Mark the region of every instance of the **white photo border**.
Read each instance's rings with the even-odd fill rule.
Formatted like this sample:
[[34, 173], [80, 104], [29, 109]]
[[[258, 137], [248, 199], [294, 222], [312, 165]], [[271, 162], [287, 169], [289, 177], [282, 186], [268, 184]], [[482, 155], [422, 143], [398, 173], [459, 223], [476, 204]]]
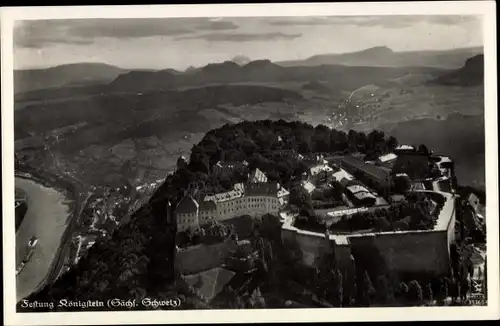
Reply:
[[[387, 321], [499, 319], [499, 273], [498, 167], [496, 73], [496, 8], [494, 1], [453, 1], [433, 2], [347, 3], [243, 4], [110, 6], [26, 7], [1, 8], [1, 17], [2, 139], [2, 189], [3, 211], [4, 303], [5, 321], [7, 325], [136, 324], [146, 323], [151, 324], [290, 322]], [[344, 16], [349, 15], [481, 15], [483, 19], [485, 65], [485, 78], [486, 196], [488, 275], [488, 306], [480, 307], [415, 307], [393, 308], [329, 308], [307, 309], [224, 310], [107, 312], [37, 313], [16, 313], [15, 257], [12, 253], [15, 247], [14, 220], [5, 218], [14, 214], [14, 197], [13, 66], [13, 23], [18, 20], [108, 18], [197, 17]]]

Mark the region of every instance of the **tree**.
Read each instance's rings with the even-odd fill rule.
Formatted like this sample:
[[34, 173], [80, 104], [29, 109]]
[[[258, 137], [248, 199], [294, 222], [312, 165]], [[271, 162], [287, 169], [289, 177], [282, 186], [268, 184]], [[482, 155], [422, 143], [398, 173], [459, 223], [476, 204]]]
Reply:
[[255, 289], [248, 300], [248, 304], [250, 308], [266, 308], [266, 302], [260, 290], [260, 288], [256, 288], [258, 289]]
[[362, 305], [369, 306], [371, 302], [372, 298], [375, 293], [375, 289], [373, 285], [369, 276], [368, 271], [365, 270], [363, 277], [361, 281], [360, 296], [361, 294], [360, 302]]
[[423, 293], [422, 289], [420, 285], [417, 280], [413, 280], [409, 282], [408, 287], [408, 298], [410, 301], [417, 302], [421, 301], [423, 298]]
[[410, 189], [411, 185], [411, 181], [408, 177], [404, 176], [398, 176], [394, 178], [394, 192], [404, 194]]
[[194, 285], [192, 286], [196, 289], [200, 289], [203, 285], [203, 280], [201, 276], [202, 275], [198, 275], [197, 279]]
[[460, 282], [460, 295], [462, 302], [465, 302], [466, 297], [470, 290], [469, 280], [467, 279], [462, 279]]
[[451, 298], [454, 303], [460, 295], [460, 284], [455, 278], [451, 278], [449, 285], [448, 292], [449, 290], [449, 295]]
[[400, 282], [399, 286], [398, 284], [397, 293], [398, 297], [405, 298], [406, 298], [408, 293], [409, 289], [405, 282]]
[[391, 136], [390, 136], [387, 142], [387, 146], [390, 150], [394, 150], [398, 145], [398, 143], [395, 137]]
[[292, 188], [290, 192], [289, 199], [290, 204], [294, 204], [298, 206], [300, 208], [305, 207], [309, 208], [312, 207], [312, 200], [311, 196], [307, 191], [306, 189], [299, 185], [297, 185]]
[[385, 274], [382, 275], [378, 276], [377, 281], [376, 294], [377, 292], [377, 299], [378, 301], [383, 303], [392, 302], [394, 299], [394, 294], [392, 293], [392, 289], [389, 283], [388, 276]]
[[339, 307], [342, 306], [343, 298], [343, 276], [339, 269], [336, 269], [334, 275], [333, 299], [333, 301], [334, 305]]
[[446, 279], [442, 278], [438, 280], [438, 286], [439, 290], [436, 296], [437, 302], [438, 300], [439, 305], [443, 305], [444, 304], [444, 300], [448, 297], [448, 285]]
[[433, 299], [433, 294], [432, 287], [430, 283], [429, 282], [426, 286], [424, 294], [424, 298], [425, 298], [430, 302], [432, 303]]
[[418, 151], [419, 152], [423, 154], [428, 155], [430, 154], [430, 153], [427, 147], [423, 144], [421, 144], [420, 146], [419, 144]]

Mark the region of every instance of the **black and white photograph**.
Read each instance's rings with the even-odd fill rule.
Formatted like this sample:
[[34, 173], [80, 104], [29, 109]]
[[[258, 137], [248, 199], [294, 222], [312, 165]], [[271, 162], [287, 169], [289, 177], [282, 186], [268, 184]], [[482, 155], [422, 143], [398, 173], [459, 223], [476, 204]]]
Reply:
[[[12, 322], [41, 323], [46, 314], [75, 317], [98, 312], [136, 313], [134, 318], [146, 322], [149, 311], [163, 311], [164, 317], [184, 311], [207, 311], [215, 321], [219, 310], [247, 316], [278, 321], [303, 313], [313, 322], [317, 310], [324, 320], [335, 321], [338, 311], [352, 315], [387, 308], [404, 316], [406, 307], [418, 308], [421, 321], [432, 308], [485, 309], [471, 319], [498, 315], [498, 208], [496, 72], [496, 36], [488, 37], [488, 26], [495, 22], [495, 3], [470, 1], [466, 4], [449, 2], [432, 11], [432, 2], [405, 9], [404, 3], [337, 5], [288, 4], [281, 12], [276, 5], [198, 5], [198, 11], [181, 6], [121, 7], [125, 15], [111, 14], [113, 7], [62, 8], [39, 12], [18, 8], [15, 15], [2, 11], [2, 80], [11, 86], [2, 90], [3, 212], [5, 272], [5, 308], [13, 313]], [[195, 316], [184, 314], [175, 321], [194, 320]]]

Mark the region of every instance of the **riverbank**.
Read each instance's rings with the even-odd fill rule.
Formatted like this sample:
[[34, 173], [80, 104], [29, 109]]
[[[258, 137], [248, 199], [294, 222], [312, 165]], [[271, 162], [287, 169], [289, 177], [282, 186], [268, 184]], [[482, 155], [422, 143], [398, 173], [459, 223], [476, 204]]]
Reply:
[[33, 180], [26, 178], [20, 178], [16, 177], [16, 186], [22, 189], [27, 193], [28, 201], [28, 208], [25, 217], [18, 230], [15, 237], [16, 245], [15, 249], [16, 267], [25, 259], [27, 244], [32, 237], [36, 237], [39, 240], [31, 258], [26, 264], [22, 272], [16, 275], [16, 289], [17, 299], [19, 300], [33, 292], [44, 279], [45, 275], [50, 271], [51, 265], [56, 257], [55, 253], [60, 245], [60, 241], [66, 228], [66, 224], [70, 216], [71, 208], [69, 207], [67, 198], [64, 193], [52, 188], [47, 187]]
[[[64, 222], [60, 225], [51, 225], [55, 229], [51, 230], [45, 226], [41, 229], [46, 229], [60, 235], [57, 244], [52, 243], [50, 252], [54, 255], [49, 259], [49, 264], [42, 278], [34, 285], [33, 274], [29, 285], [25, 285], [26, 281], [19, 281], [30, 277], [30, 275], [23, 271], [23, 276], [17, 279], [18, 287], [22, 288], [18, 293], [18, 301], [27, 295], [38, 291], [47, 284], [53, 282], [59, 275], [62, 269], [65, 255], [68, 253], [68, 244], [71, 243], [73, 233], [78, 223], [78, 218], [82, 209], [81, 205], [82, 201], [83, 188], [80, 182], [76, 180], [69, 180], [70, 177], [60, 176], [44, 171], [40, 171], [24, 166], [15, 172], [16, 179], [22, 180], [35, 183], [42, 187], [53, 190], [61, 195], [60, 205], [66, 207]], [[47, 208], [43, 205], [40, 206], [37, 199], [34, 204], [39, 205], [31, 210], [43, 211]], [[35, 224], [45, 217], [38, 215], [34, 222], [30, 221]], [[49, 211], [48, 215], [54, 218], [60, 214], [53, 214]], [[16, 238], [16, 246], [23, 244], [21, 238], [18, 245]], [[48, 245], [41, 241], [41, 246]], [[16, 184], [20, 182], [16, 180]], [[34, 259], [38, 259], [35, 255]], [[34, 216], [31, 216], [32, 221]]]

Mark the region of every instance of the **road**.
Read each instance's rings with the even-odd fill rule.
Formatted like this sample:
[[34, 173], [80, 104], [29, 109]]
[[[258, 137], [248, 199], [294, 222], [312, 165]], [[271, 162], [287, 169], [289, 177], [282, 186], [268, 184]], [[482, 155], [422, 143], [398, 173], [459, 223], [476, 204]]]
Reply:
[[69, 221], [68, 225], [65, 230], [62, 237], [60, 245], [53, 260], [48, 273], [45, 280], [41, 283], [37, 289], [38, 290], [42, 288], [47, 284], [51, 284], [55, 282], [63, 270], [64, 264], [68, 255], [70, 251], [71, 246], [74, 232], [78, 224], [79, 217], [83, 210], [86, 205], [87, 201], [90, 196], [87, 195], [82, 201], [83, 194], [79, 193], [75, 202], [75, 207]]

